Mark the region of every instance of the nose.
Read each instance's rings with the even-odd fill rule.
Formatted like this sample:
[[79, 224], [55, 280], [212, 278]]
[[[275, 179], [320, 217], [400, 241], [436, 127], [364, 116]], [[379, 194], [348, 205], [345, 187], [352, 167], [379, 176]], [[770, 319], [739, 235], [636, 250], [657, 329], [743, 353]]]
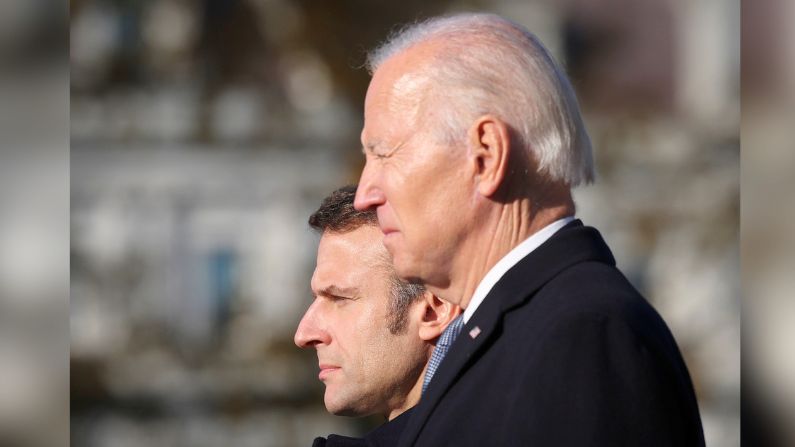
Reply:
[[363, 211], [380, 206], [386, 202], [386, 197], [382, 190], [377, 186], [372, 169], [368, 169], [370, 165], [368, 161], [363, 169], [354, 200], [354, 206], [356, 210]]
[[294, 336], [294, 341], [297, 346], [301, 348], [309, 348], [314, 347], [319, 344], [330, 344], [330, 335], [325, 329], [324, 325], [318, 311], [317, 299], [309, 308], [304, 315], [301, 320]]

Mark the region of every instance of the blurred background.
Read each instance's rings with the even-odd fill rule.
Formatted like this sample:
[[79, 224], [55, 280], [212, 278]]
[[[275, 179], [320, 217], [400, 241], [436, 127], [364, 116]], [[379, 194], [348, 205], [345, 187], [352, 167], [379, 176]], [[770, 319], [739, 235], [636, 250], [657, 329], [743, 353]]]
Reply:
[[795, 133], [795, 30], [791, 25], [795, 19], [795, 2], [787, 0], [767, 0], [760, 2], [744, 2], [742, 6], [742, 176], [741, 220], [743, 309], [743, 332], [742, 441], [748, 445], [795, 446], [795, 398], [795, 301], [792, 294], [795, 289], [795, 235], [788, 224], [795, 216], [795, 201], [792, 193], [795, 189], [795, 152], [793, 145]]
[[[71, 92], [71, 265], [70, 350], [71, 444], [75, 446], [309, 446], [315, 436], [333, 434], [361, 435], [382, 421], [375, 418], [355, 419], [331, 416], [324, 410], [314, 351], [301, 351], [292, 342], [293, 333], [311, 298], [309, 286], [317, 241], [305, 222], [324, 196], [338, 186], [356, 181], [363, 163], [359, 148], [363, 102], [369, 76], [362, 67], [367, 52], [399, 25], [435, 15], [461, 11], [491, 11], [521, 23], [541, 38], [566, 68], [577, 91], [595, 147], [598, 182], [576, 192], [579, 217], [600, 229], [615, 253], [619, 266], [669, 323], [686, 360], [697, 392], [708, 446], [740, 446], [740, 10], [739, 0], [473, 0], [467, 1], [153, 0], [70, 0]], [[760, 28], [781, 11], [768, 10]]]
[[69, 133], [68, 35], [67, 4], [45, 0], [2, 0], [0, 4], [0, 447], [62, 446], [69, 435], [68, 304], [69, 271], [69, 158], [68, 149]]

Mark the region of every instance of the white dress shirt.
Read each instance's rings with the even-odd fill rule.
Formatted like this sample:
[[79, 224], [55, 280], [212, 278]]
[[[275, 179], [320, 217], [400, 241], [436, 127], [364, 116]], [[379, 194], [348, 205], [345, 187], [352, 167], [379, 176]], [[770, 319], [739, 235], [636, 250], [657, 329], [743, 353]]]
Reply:
[[466, 324], [487, 295], [497, 282], [501, 279], [503, 275], [521, 260], [555, 234], [556, 232], [575, 219], [572, 215], [558, 220], [548, 225], [525, 240], [515, 247], [493, 266], [480, 282], [463, 314], [463, 320]]

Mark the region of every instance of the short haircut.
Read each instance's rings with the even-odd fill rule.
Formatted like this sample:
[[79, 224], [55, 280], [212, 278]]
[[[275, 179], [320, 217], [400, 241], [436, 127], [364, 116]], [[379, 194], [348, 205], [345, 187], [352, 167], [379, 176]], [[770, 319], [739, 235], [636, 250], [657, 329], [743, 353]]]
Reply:
[[571, 186], [592, 182], [595, 176], [590, 139], [585, 128], [575, 93], [566, 75], [537, 37], [518, 24], [493, 14], [470, 13], [430, 19], [401, 29], [368, 55], [367, 67], [372, 74], [388, 59], [416, 45], [431, 41], [440, 43], [440, 48], [424, 71], [437, 87], [426, 87], [424, 100], [434, 99], [432, 107], [441, 117], [434, 125], [435, 136], [446, 143], [459, 143], [464, 140], [468, 128], [476, 118], [485, 114], [493, 114], [507, 123], [517, 144], [525, 149], [525, 155], [537, 165], [536, 170], [550, 181], [561, 182]]
[[[330, 233], [343, 234], [357, 229], [363, 226], [378, 226], [376, 212], [371, 208], [364, 211], [356, 210], [353, 206], [357, 185], [349, 185], [338, 189], [325, 198], [318, 209], [310, 216], [308, 222], [310, 226], [321, 234]], [[408, 312], [411, 304], [420, 300], [425, 290], [424, 286], [403, 281], [396, 274], [390, 261], [386, 258], [385, 262], [390, 272], [390, 309], [388, 321], [388, 328], [392, 334], [402, 333], [406, 330], [408, 319]]]

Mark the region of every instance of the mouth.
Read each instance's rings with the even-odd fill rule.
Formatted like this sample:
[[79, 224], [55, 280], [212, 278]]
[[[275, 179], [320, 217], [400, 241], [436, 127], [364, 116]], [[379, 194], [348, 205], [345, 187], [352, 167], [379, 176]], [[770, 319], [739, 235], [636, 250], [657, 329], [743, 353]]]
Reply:
[[391, 222], [392, 220], [391, 215], [385, 207], [381, 206], [376, 209], [377, 217], [380, 229], [384, 236], [398, 231], [397, 228], [391, 226]]
[[319, 380], [323, 381], [325, 379], [330, 375], [340, 370], [341, 369], [339, 366], [322, 364], [319, 365], [320, 371], [318, 375]]

